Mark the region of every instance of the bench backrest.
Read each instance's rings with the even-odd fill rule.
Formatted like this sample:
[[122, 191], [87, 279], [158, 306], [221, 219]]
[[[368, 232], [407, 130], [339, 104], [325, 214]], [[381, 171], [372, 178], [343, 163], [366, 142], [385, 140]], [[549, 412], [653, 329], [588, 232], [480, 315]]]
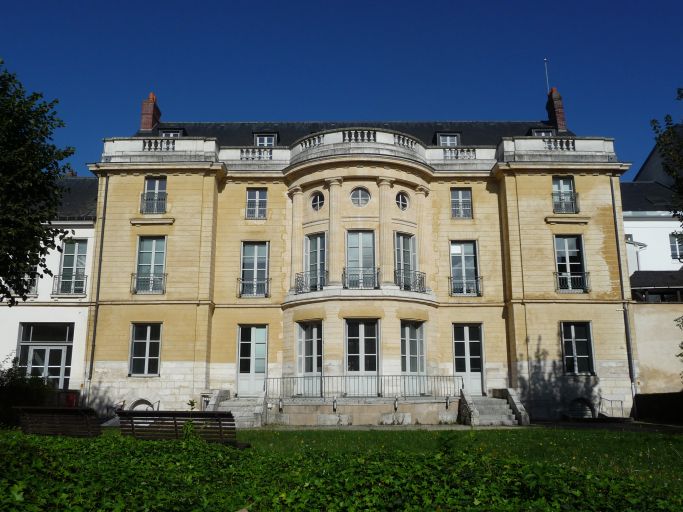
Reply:
[[19, 414], [22, 431], [27, 434], [54, 435], [60, 435], [78, 437], [93, 437], [101, 435], [101, 427], [96, 412], [91, 408], [43, 407], [17, 407]]
[[140, 439], [183, 439], [183, 426], [188, 422], [193, 423], [195, 433], [204, 440], [211, 442], [232, 442], [236, 440], [236, 430], [235, 419], [231, 412], [197, 411], [150, 411], [120, 410], [116, 412], [119, 417], [121, 433], [125, 435], [130, 435]]

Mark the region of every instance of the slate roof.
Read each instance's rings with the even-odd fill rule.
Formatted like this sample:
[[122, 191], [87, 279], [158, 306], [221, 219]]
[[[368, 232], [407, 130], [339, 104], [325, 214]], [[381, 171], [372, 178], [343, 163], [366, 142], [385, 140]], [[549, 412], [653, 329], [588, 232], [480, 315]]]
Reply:
[[95, 220], [96, 216], [98, 185], [98, 179], [93, 177], [65, 177], [58, 182], [58, 186], [63, 189], [62, 196], [62, 202], [58, 212], [57, 220], [67, 221], [70, 220]]
[[661, 183], [654, 181], [628, 182], [621, 183], [621, 189], [622, 207], [623, 211], [670, 211], [671, 209], [673, 191]]
[[635, 289], [642, 288], [683, 288], [683, 267], [679, 271], [638, 271], [634, 272], [630, 279], [631, 287]]
[[[532, 135], [531, 129], [544, 129], [555, 128], [547, 121], [467, 121], [463, 122], [447, 121], [410, 122], [396, 121], [331, 121], [329, 122], [208, 122], [204, 123], [190, 122], [160, 122], [152, 131], [138, 132], [134, 136], [156, 136], [161, 130], [182, 130], [183, 136], [196, 137], [216, 138], [220, 146], [253, 146], [255, 133], [278, 133], [277, 146], [289, 146], [299, 139], [313, 133], [334, 129], [355, 127], [382, 128], [407, 134], [419, 139], [426, 146], [437, 145], [437, 133], [460, 133], [462, 146], [474, 146], [497, 145], [503, 137]], [[572, 131], [566, 135], [573, 135]]]

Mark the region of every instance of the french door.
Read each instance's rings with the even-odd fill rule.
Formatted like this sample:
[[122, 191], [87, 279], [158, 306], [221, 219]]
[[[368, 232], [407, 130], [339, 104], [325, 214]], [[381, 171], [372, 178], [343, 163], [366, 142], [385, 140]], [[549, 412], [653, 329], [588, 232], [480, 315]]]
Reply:
[[462, 377], [464, 389], [472, 395], [482, 395], [482, 367], [483, 363], [482, 340], [482, 331], [481, 324], [453, 324], [454, 355], [455, 375]]
[[406, 396], [419, 396], [426, 393], [425, 364], [424, 344], [422, 323], [417, 322], [401, 321], [401, 349], [402, 393]]
[[416, 260], [415, 237], [413, 235], [401, 233], [395, 233], [395, 283], [402, 289], [407, 290], [411, 290], [415, 288], [415, 282], [414, 273], [417, 269]]
[[347, 250], [346, 287], [351, 288], [376, 288], [378, 284], [376, 278], [374, 236], [373, 231], [349, 231], [347, 235]]
[[374, 396], [378, 393], [377, 384], [378, 356], [378, 332], [376, 320], [346, 320], [346, 394], [350, 396]]
[[465, 241], [457, 242], [453, 241], [451, 245], [451, 293], [454, 295], [478, 295], [480, 292], [479, 288], [476, 250], [476, 246], [474, 241]]
[[324, 233], [319, 233], [306, 236], [305, 259], [305, 269], [308, 278], [306, 282], [306, 286], [307, 290], [312, 291], [321, 290], [326, 283], [326, 242]]
[[70, 376], [72, 347], [70, 346], [36, 345], [22, 345], [21, 350], [19, 363], [21, 367], [26, 369], [26, 374], [32, 376], [42, 378], [54, 385], [55, 389], [68, 389]]
[[310, 322], [300, 324], [299, 326], [298, 375], [303, 378], [297, 379], [299, 385], [298, 394], [305, 396], [320, 396], [321, 392], [322, 359], [323, 353], [322, 322]]
[[267, 355], [267, 326], [263, 325], [243, 325], [239, 327], [239, 345], [238, 392], [240, 396], [259, 396], [264, 392], [265, 386]]
[[64, 243], [61, 270], [59, 281], [58, 293], [63, 294], [81, 294], [85, 293], [85, 274], [87, 247], [87, 240], [71, 240]]
[[241, 277], [240, 296], [268, 296], [268, 279], [267, 275], [268, 269], [268, 242], [244, 242], [242, 249], [242, 260]]

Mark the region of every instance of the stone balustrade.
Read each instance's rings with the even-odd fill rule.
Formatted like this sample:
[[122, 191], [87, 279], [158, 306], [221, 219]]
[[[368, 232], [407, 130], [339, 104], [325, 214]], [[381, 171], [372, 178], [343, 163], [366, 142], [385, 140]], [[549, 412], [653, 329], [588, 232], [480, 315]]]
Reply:
[[474, 148], [460, 148], [457, 147], [453, 148], [443, 148], [443, 156], [444, 160], [472, 160], [477, 158], [476, 149]]
[[299, 144], [301, 150], [303, 150], [316, 147], [324, 144], [325, 138], [325, 134], [317, 134], [302, 140]]
[[240, 160], [273, 160], [273, 150], [270, 148], [255, 147], [257, 148], [244, 148], [240, 149]]
[[343, 142], [350, 143], [364, 143], [375, 142], [377, 141], [376, 132], [375, 130], [357, 129], [350, 130], [342, 130], [343, 138]]
[[574, 139], [564, 138], [544, 138], [543, 141], [546, 150], [553, 151], [576, 151], [576, 145]]

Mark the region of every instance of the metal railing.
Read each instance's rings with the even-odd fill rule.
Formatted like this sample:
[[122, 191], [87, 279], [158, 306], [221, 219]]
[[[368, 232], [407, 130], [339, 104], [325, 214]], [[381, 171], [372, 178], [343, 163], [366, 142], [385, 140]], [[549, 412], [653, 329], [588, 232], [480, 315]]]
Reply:
[[375, 289], [379, 288], [380, 278], [380, 272], [379, 268], [347, 267], [343, 269], [342, 278], [343, 287], [350, 289]]
[[238, 277], [238, 297], [269, 297], [270, 278], [264, 279], [260, 279], [244, 280]]
[[552, 192], [553, 210], [554, 213], [579, 213], [579, 197], [578, 193], [572, 192]]
[[328, 271], [319, 271], [317, 272], [304, 272], [296, 274], [295, 283], [295, 293], [298, 294], [321, 290], [327, 285], [328, 277]]
[[600, 397], [599, 409], [598, 413], [605, 416], [614, 417], [624, 417], [623, 400], [612, 400]]
[[267, 219], [267, 200], [247, 200], [247, 205], [245, 211], [245, 218], [250, 220], [257, 219]]
[[585, 293], [590, 291], [590, 285], [589, 274], [588, 272], [582, 273], [572, 273], [554, 272], [556, 287], [556, 291], [560, 293]]
[[144, 214], [151, 214], [166, 213], [166, 208], [167, 192], [143, 192], [141, 195], [140, 212]]
[[148, 274], [135, 274], [131, 274], [131, 292], [134, 294], [164, 294], [165, 292], [166, 281], [167, 273]]
[[458, 277], [451, 277], [449, 279], [449, 292], [451, 296], [483, 296], [483, 278], [480, 276], [473, 279], [466, 279]]
[[398, 285], [401, 290], [412, 291], [423, 293], [426, 293], [426, 275], [424, 272], [401, 269], [394, 270], [394, 284]]
[[472, 218], [472, 200], [459, 199], [461, 200], [451, 200], [451, 212], [452, 218], [465, 218], [467, 219]]
[[76, 274], [60, 275], [55, 275], [53, 279], [53, 286], [52, 295], [58, 295], [86, 294], [87, 277], [85, 274], [77, 273]]
[[266, 378], [266, 397], [275, 398], [299, 398], [390, 397], [426, 397], [441, 398], [458, 396], [463, 386], [463, 379], [459, 376], [436, 376], [411, 374], [389, 375], [373, 374], [375, 375], [356, 375], [326, 376], [320, 375]]

